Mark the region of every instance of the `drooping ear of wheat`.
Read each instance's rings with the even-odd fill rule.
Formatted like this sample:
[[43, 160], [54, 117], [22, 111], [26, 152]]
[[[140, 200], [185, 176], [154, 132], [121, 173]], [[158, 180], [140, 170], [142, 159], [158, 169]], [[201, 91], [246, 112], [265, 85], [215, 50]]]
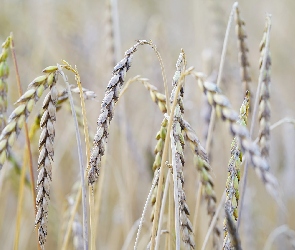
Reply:
[[229, 101], [221, 92], [216, 86], [204, 81], [203, 74], [195, 73], [195, 76], [197, 79], [200, 87], [207, 97], [210, 104], [214, 106], [216, 110], [217, 116], [221, 118], [229, 123], [231, 132], [238, 140], [239, 145], [244, 153], [249, 154], [252, 164], [258, 176], [264, 184], [267, 190], [280, 205], [282, 205], [280, 197], [277, 178], [269, 171], [269, 166], [266, 160], [262, 157], [258, 146], [251, 140], [248, 129], [244, 126], [237, 123], [238, 119], [238, 114], [232, 109]]
[[125, 52], [125, 57], [114, 67], [113, 71], [113, 75], [111, 79], [108, 84], [105, 94], [104, 98], [101, 105], [101, 113], [99, 116], [97, 123], [97, 130], [95, 136], [94, 135], [93, 147], [91, 151], [91, 155], [89, 164], [88, 179], [88, 183], [92, 185], [95, 183], [99, 175], [99, 169], [101, 162], [101, 158], [105, 153], [105, 149], [108, 137], [109, 125], [113, 117], [114, 113], [114, 109], [119, 97], [121, 89], [124, 83], [126, 72], [130, 69], [133, 55], [136, 52], [139, 45], [148, 44], [148, 42], [144, 40], [139, 41], [132, 47]]

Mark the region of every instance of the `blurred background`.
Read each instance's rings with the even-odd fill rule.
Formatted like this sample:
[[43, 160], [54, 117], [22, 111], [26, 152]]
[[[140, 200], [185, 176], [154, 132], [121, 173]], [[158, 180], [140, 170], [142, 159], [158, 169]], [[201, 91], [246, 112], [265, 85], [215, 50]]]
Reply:
[[[225, 31], [230, 12], [234, 1], [203, 0], [199, 1], [154, 0], [68, 1], [35, 1], [0, 0], [0, 38], [1, 44], [12, 31], [23, 89], [48, 66], [62, 63], [62, 58], [77, 67], [80, 73], [83, 86], [95, 92], [98, 98], [86, 104], [89, 127], [92, 136], [96, 130], [96, 121], [100, 113], [100, 103], [114, 66], [124, 55], [124, 51], [133, 46], [137, 39], [153, 40], [162, 56], [170, 89], [176, 61], [182, 47], [185, 51], [188, 65], [213, 76], [218, 70]], [[105, 177], [102, 192], [102, 201], [96, 241], [97, 249], [121, 249], [125, 243], [126, 249], [132, 249], [135, 237], [131, 237], [131, 243], [125, 242], [140, 216], [151, 185], [155, 138], [163, 117], [158, 108], [151, 100], [148, 91], [139, 83], [133, 83], [118, 104], [111, 127], [104, 172]], [[252, 93], [256, 90], [259, 71], [259, 45], [264, 30], [266, 13], [272, 14], [271, 47], [272, 65], [271, 88], [272, 124], [285, 117], [295, 117], [295, 75], [294, 16], [295, 2], [290, 0], [282, 1], [268, 1], [240, 0], [239, 5], [241, 16], [245, 21], [248, 40]], [[271, 150], [270, 161], [272, 171], [279, 180], [287, 213], [281, 212], [251, 168], [250, 171], [242, 223], [241, 237], [243, 249], [262, 249], [269, 235], [280, 226], [285, 224], [295, 230], [295, 152], [295, 135], [294, 126], [285, 124], [271, 131]], [[55, 148], [47, 240], [46, 249], [60, 249], [68, 216], [69, 203], [67, 198], [75, 193], [74, 184], [80, 180], [78, 158], [72, 117], [69, 111], [63, 109], [57, 114]], [[0, 173], [0, 235], [1, 249], [12, 249], [15, 235], [15, 224], [17, 205], [19, 176], [7, 162]], [[211, 162], [218, 202], [225, 187], [232, 136], [223, 122], [216, 121]], [[243, 98], [238, 59], [237, 39], [232, 25], [230, 34], [223, 81], [221, 89], [229, 98], [234, 108], [238, 110]], [[204, 98], [195, 81], [190, 78], [186, 81], [185, 99], [186, 118], [192, 125], [203, 145], [205, 145], [204, 133], [206, 129]], [[139, 75], [149, 78], [151, 83], [164, 93], [161, 71], [156, 55], [150, 47], [142, 46], [135, 54], [132, 66], [125, 79]], [[26, 186], [20, 240], [20, 249], [37, 249], [31, 190]], [[198, 183], [198, 174], [192, 163], [192, 157], [188, 149], [185, 172], [187, 199], [193, 219]], [[8, 100], [8, 115], [12, 112], [17, 97], [15, 70], [10, 56], [8, 60], [10, 70]], [[197, 239], [197, 250], [201, 247], [209, 222], [206, 212], [206, 205], [202, 203]], [[292, 249], [289, 236], [279, 234], [272, 249]], [[22, 163], [24, 139], [23, 131], [13, 149], [19, 162]], [[143, 229], [144, 238], [139, 248], [144, 250], [149, 237], [150, 221], [146, 218]], [[38, 143], [38, 134], [31, 145], [35, 164], [35, 179], [37, 175]], [[38, 105], [28, 122], [30, 126], [42, 105]], [[71, 84], [75, 84], [74, 77], [68, 73]], [[60, 79], [59, 90], [66, 87]], [[255, 137], [258, 133], [258, 123], [256, 122]], [[75, 249], [74, 243], [70, 242], [70, 248]], [[219, 221], [222, 226], [224, 213]]]

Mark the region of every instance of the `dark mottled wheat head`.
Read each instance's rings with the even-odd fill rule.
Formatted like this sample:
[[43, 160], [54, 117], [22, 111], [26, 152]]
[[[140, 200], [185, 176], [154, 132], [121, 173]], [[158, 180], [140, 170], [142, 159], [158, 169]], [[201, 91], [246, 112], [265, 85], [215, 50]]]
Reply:
[[43, 114], [40, 121], [40, 126], [42, 130], [40, 135], [39, 144], [39, 150], [40, 152], [38, 160], [38, 170], [39, 172], [37, 180], [37, 189], [38, 191], [36, 199], [36, 203], [37, 211], [35, 221], [35, 225], [38, 229], [39, 242], [42, 247], [45, 244], [47, 235], [47, 225], [48, 209], [48, 205], [50, 198], [50, 186], [52, 178], [52, 168], [51, 161], [53, 161], [54, 152], [54, 148], [53, 143], [54, 143], [55, 131], [54, 124], [56, 120], [56, 106], [58, 98], [58, 92], [56, 87], [57, 73], [55, 70], [53, 73], [53, 80], [50, 86], [50, 91], [45, 97], [43, 104], [44, 113]]
[[[185, 88], [181, 87], [179, 94], [177, 98], [177, 102], [173, 116], [172, 132], [173, 140], [171, 140], [172, 153], [175, 160], [172, 164], [175, 164], [176, 174], [174, 171], [173, 175], [176, 175], [177, 181], [177, 185], [176, 187], [178, 195], [178, 200], [174, 202], [179, 202], [179, 215], [180, 225], [182, 233], [182, 239], [187, 249], [195, 249], [195, 244], [193, 234], [193, 228], [191, 223], [189, 219], [190, 212], [188, 206], [186, 202], [186, 197], [184, 187], [184, 178], [183, 169], [185, 161], [184, 160], [184, 148], [185, 140], [184, 140], [183, 117], [184, 110], [183, 103], [183, 99], [184, 89]], [[172, 103], [176, 95], [175, 94], [184, 63], [184, 52], [180, 53], [180, 54], [176, 64], [176, 71], [172, 81], [173, 88], [170, 99]]]

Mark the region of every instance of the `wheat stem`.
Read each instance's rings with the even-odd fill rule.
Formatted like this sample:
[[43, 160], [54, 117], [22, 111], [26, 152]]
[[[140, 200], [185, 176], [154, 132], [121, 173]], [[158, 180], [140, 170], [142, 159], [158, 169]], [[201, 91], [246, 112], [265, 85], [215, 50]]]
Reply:
[[[226, 31], [223, 45], [221, 59], [218, 74], [217, 83], [217, 87], [220, 87], [221, 82], [222, 78], [224, 65], [225, 61], [225, 58], [227, 50], [228, 41], [230, 30], [232, 23], [234, 15], [235, 9], [237, 8], [238, 4], [239, 3], [235, 2], [232, 7], [232, 9], [229, 18]], [[210, 150], [210, 145], [212, 140], [214, 127], [215, 123], [216, 113], [216, 111], [213, 107], [211, 114], [208, 132], [207, 137], [205, 150], [209, 156]]]
[[84, 250], [88, 250], [88, 229], [87, 216], [86, 195], [86, 191], [84, 177], [84, 171], [83, 156], [82, 151], [81, 138], [79, 130], [79, 127], [75, 110], [74, 105], [73, 99], [71, 93], [70, 85], [66, 76], [62, 70], [61, 66], [59, 65], [58, 64], [59, 72], [62, 76], [65, 83], [67, 87], [69, 98], [72, 110], [72, 115], [73, 115], [76, 133], [76, 137], [78, 150], [79, 163], [80, 167], [80, 173], [82, 189], [82, 200], [83, 220], [83, 232], [84, 246]]
[[152, 195], [152, 191], [153, 191], [159, 179], [159, 172], [158, 170], [154, 177], [154, 179], [152, 183], [152, 185], [147, 197], [143, 210], [139, 223], [139, 225], [138, 229], [134, 246], [134, 250], [136, 250], [138, 247], [139, 239], [142, 228], [145, 215], [147, 210], [148, 204], [150, 200]]
[[170, 174], [168, 170], [166, 178], [165, 187], [163, 194], [162, 202], [161, 207], [159, 221], [158, 225], [158, 229], [156, 239], [156, 243], [155, 250], [158, 250], [160, 245], [161, 227], [164, 215], [165, 207], [167, 199], [169, 186], [170, 186]]

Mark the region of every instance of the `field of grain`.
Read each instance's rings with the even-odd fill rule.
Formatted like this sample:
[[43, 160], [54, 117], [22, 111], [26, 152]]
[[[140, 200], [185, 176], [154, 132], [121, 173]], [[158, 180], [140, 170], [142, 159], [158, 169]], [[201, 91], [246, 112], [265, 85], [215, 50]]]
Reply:
[[295, 104], [294, 97], [295, 89], [294, 2], [290, 0], [282, 1], [191, 1], [136, 1], [132, 0], [76, 1], [30, 1], [2, 0], [0, 4], [0, 128], [0, 237], [1, 249], [209, 249], [295, 249]]

